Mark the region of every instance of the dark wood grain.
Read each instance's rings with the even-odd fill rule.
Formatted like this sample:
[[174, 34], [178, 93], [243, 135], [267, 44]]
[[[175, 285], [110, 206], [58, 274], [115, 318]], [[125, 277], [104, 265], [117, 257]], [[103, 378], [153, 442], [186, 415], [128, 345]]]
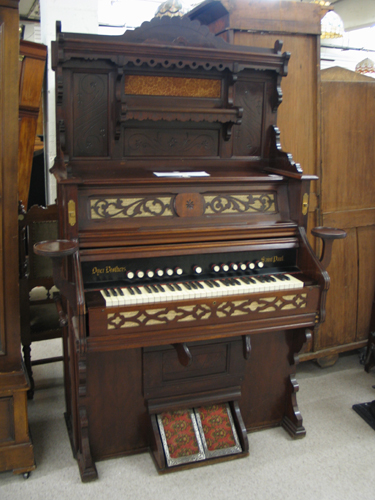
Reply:
[[[281, 101], [280, 80], [286, 75], [289, 58], [278, 41], [269, 48], [240, 46], [228, 43], [195, 21], [156, 19], [120, 37], [105, 37], [58, 32], [52, 48], [53, 65], [56, 72], [58, 152], [53, 170], [58, 182], [60, 241], [43, 243], [35, 251], [53, 257], [58, 286], [66, 302], [70, 330], [65, 343], [67, 415], [73, 452], [77, 458], [83, 482], [97, 478], [96, 460], [150, 449], [159, 472], [167, 472], [155, 415], [164, 411], [229, 402], [242, 449], [240, 454], [220, 458], [216, 461], [244, 456], [249, 452], [246, 431], [282, 425], [294, 439], [306, 434], [296, 399], [298, 385], [294, 376], [299, 353], [304, 350], [314, 328], [324, 320], [329, 276], [310, 246], [306, 233], [311, 182], [318, 179], [312, 169], [307, 174], [282, 147], [275, 113]], [[262, 262], [272, 270], [293, 272], [305, 284], [302, 289], [205, 298], [185, 299], [147, 304], [106, 307], [101, 289], [130, 282], [140, 285], [154, 281], [142, 281], [136, 271], [181, 266], [183, 282], [196, 279], [197, 262], [204, 267], [204, 279], [212, 273], [212, 261], [237, 263], [241, 259]], [[168, 86], [174, 78], [187, 87], [178, 91]], [[212, 82], [216, 92], [203, 95]], [[335, 234], [321, 229], [319, 236]], [[80, 135], [81, 128], [93, 132]], [[163, 276], [154, 282], [167, 282]]]

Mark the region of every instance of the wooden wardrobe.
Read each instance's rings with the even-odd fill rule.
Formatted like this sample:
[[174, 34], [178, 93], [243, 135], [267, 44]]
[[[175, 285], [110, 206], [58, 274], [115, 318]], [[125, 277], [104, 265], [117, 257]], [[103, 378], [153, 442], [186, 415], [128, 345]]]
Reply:
[[371, 311], [375, 288], [375, 179], [373, 170], [375, 165], [375, 79], [338, 67], [321, 70], [321, 132], [322, 156], [321, 189], [321, 224], [345, 228], [348, 237], [336, 244], [330, 270], [331, 286], [327, 304], [327, 319], [315, 341], [314, 351], [332, 355], [332, 362], [340, 352], [366, 346], [370, 328]]
[[33, 450], [29, 434], [27, 411], [27, 398], [28, 382], [21, 358], [18, 280], [18, 200], [17, 177], [18, 153], [18, 115], [19, 111], [18, 86], [19, 35], [18, 0], [0, 0], [0, 142], [2, 146], [0, 156], [1, 195], [0, 200], [0, 342], [0, 471], [11, 471], [28, 475], [29, 471], [35, 469]]

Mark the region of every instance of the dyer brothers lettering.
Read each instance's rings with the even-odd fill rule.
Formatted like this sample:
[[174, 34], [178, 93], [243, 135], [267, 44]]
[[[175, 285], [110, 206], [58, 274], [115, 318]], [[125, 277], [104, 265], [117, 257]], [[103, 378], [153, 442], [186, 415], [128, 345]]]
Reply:
[[126, 267], [122, 267], [116, 266], [115, 267], [107, 266], [101, 268], [97, 268], [96, 266], [92, 268], [92, 275], [99, 276], [105, 274], [117, 273], [121, 273], [126, 271]]

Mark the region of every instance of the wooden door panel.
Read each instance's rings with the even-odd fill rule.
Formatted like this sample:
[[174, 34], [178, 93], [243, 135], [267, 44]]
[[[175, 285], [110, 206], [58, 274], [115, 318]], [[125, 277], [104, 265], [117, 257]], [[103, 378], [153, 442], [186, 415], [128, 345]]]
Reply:
[[327, 212], [354, 210], [374, 207], [374, 199], [375, 179], [371, 172], [371, 165], [375, 156], [375, 144], [374, 140], [375, 130], [375, 85], [371, 82], [330, 82], [324, 81], [322, 85], [322, 121], [323, 125], [322, 142], [322, 161], [324, 174], [322, 180], [322, 211]]
[[357, 341], [367, 339], [370, 331], [370, 323], [372, 306], [375, 290], [375, 225], [371, 226], [358, 228], [358, 261], [359, 265], [358, 274], [358, 310], [357, 333]]

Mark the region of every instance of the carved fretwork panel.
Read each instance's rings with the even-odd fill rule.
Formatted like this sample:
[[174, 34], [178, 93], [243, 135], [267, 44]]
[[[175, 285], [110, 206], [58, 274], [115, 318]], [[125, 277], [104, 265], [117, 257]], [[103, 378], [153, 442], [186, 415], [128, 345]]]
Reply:
[[[273, 214], [277, 213], [277, 200], [276, 193], [272, 192], [262, 193], [244, 194], [237, 193], [225, 194], [212, 194], [186, 193], [181, 201], [181, 195], [168, 195], [136, 197], [113, 197], [109, 198], [99, 197], [91, 197], [90, 202], [90, 214], [91, 220], [110, 219], [121, 219], [145, 217], [184, 217], [188, 215], [181, 205], [182, 202], [186, 205], [186, 209], [196, 216], [207, 215], [211, 216], [224, 215], [232, 215], [262, 213]], [[194, 209], [196, 204], [200, 205], [198, 211]]]
[[269, 214], [276, 213], [276, 197], [275, 193], [255, 193], [257, 194], [229, 195], [222, 194], [216, 195], [204, 195], [205, 203], [205, 215], [224, 214], [259, 213], [267, 213]]
[[125, 147], [124, 156], [164, 156], [168, 157], [179, 156], [191, 156], [195, 157], [202, 156], [218, 156], [219, 133], [218, 130], [197, 130], [171, 129], [167, 129], [125, 129], [124, 133], [125, 137], [124, 145]]
[[240, 300], [231, 301], [225, 300], [221, 301], [219, 300], [208, 303], [200, 303], [178, 306], [141, 308], [133, 310], [114, 312], [107, 313], [107, 330], [141, 328], [151, 328], [162, 325], [167, 326], [182, 325], [190, 323], [198, 323], [208, 321], [240, 321], [266, 313], [288, 311], [304, 309], [307, 307], [307, 293], [300, 294], [289, 294], [282, 296], [247, 298]]
[[259, 156], [261, 153], [262, 135], [263, 113], [265, 86], [263, 82], [243, 82], [239, 81], [235, 86], [235, 90], [236, 94], [235, 101], [236, 106], [243, 108], [242, 125], [235, 125], [233, 129], [234, 156]]
[[103, 157], [108, 155], [108, 76], [105, 74], [75, 73], [73, 79], [74, 92], [73, 115], [73, 155], [76, 157]]
[[171, 209], [172, 196], [162, 196], [158, 197], [142, 197], [105, 198], [91, 199], [90, 203], [91, 213], [91, 219], [125, 218], [146, 217], [154, 217], [173, 216], [174, 214]]

